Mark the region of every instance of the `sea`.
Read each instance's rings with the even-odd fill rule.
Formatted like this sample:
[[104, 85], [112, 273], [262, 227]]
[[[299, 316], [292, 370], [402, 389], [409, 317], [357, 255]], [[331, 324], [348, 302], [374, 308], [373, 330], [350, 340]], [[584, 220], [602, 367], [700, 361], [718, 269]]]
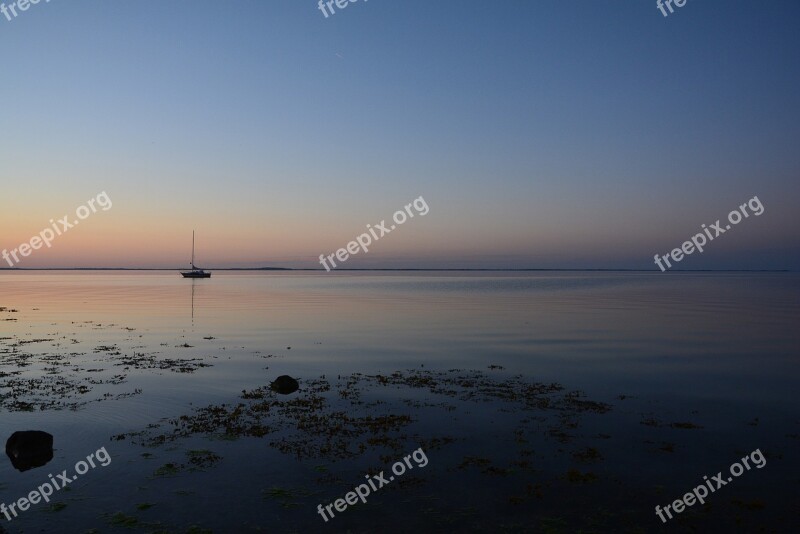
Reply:
[[[210, 279], [185, 280], [175, 271], [0, 271], [0, 437], [7, 441], [6, 458], [0, 461], [0, 503], [15, 509], [0, 517], [5, 532], [174, 532], [178, 533], [299, 532], [800, 532], [800, 400], [800, 274], [777, 272], [412, 271], [215, 271]], [[673, 505], [700, 485], [711, 488], [703, 503]], [[26, 430], [48, 433], [54, 442], [19, 441]], [[671, 504], [671, 517], [655, 512]]]

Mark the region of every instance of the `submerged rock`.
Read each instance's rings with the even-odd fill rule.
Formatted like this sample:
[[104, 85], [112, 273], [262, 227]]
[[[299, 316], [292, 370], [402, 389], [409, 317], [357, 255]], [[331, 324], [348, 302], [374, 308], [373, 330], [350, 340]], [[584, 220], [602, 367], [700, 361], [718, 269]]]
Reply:
[[39, 431], [18, 431], [13, 433], [6, 443], [6, 453], [10, 459], [14, 468], [22, 472], [26, 471], [30, 469], [46, 465], [53, 457], [53, 436], [47, 432]]
[[299, 384], [297, 380], [287, 375], [283, 375], [278, 377], [275, 381], [270, 384], [270, 388], [274, 391], [280, 394], [290, 394], [297, 391], [299, 388]]

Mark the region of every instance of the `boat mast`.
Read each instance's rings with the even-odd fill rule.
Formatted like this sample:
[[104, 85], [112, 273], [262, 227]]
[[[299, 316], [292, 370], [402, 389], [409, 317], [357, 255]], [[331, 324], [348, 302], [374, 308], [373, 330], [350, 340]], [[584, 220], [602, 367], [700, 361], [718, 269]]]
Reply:
[[191, 263], [192, 269], [196, 269], [195, 264], [194, 266], [195, 250], [195, 232], [193, 229], [193, 237], [192, 256]]

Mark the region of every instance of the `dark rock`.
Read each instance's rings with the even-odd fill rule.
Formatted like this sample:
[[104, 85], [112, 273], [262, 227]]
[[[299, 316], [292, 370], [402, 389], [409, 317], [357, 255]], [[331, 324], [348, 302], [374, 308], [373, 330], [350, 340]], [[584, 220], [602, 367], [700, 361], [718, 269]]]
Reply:
[[53, 436], [47, 432], [39, 431], [18, 431], [13, 433], [6, 443], [6, 453], [17, 470], [23, 472], [33, 468], [40, 467], [45, 465], [53, 459]]
[[299, 389], [299, 385], [298, 381], [291, 377], [287, 375], [283, 375], [278, 377], [275, 381], [271, 383], [270, 388], [274, 391], [280, 394], [290, 394], [297, 391]]

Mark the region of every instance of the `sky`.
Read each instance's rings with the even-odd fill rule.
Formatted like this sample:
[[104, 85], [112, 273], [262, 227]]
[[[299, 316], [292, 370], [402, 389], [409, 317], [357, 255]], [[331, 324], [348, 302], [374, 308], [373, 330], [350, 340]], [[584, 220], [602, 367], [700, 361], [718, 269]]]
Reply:
[[0, 250], [16, 248], [103, 192], [114, 202], [14, 264], [19, 267], [187, 267], [195, 229], [199, 266], [320, 268], [319, 254], [332, 254], [375, 225], [421, 196], [429, 208], [339, 264], [345, 268], [605, 268], [656, 269], [653, 256], [666, 254], [755, 196], [765, 207], [678, 264], [679, 269], [800, 269], [800, 60], [799, 3], [792, 0], [690, 0], [665, 18], [652, 0], [502, 0], [360, 0], [325, 16], [313, 0], [159, 1], [50, 0], [0, 21]]

